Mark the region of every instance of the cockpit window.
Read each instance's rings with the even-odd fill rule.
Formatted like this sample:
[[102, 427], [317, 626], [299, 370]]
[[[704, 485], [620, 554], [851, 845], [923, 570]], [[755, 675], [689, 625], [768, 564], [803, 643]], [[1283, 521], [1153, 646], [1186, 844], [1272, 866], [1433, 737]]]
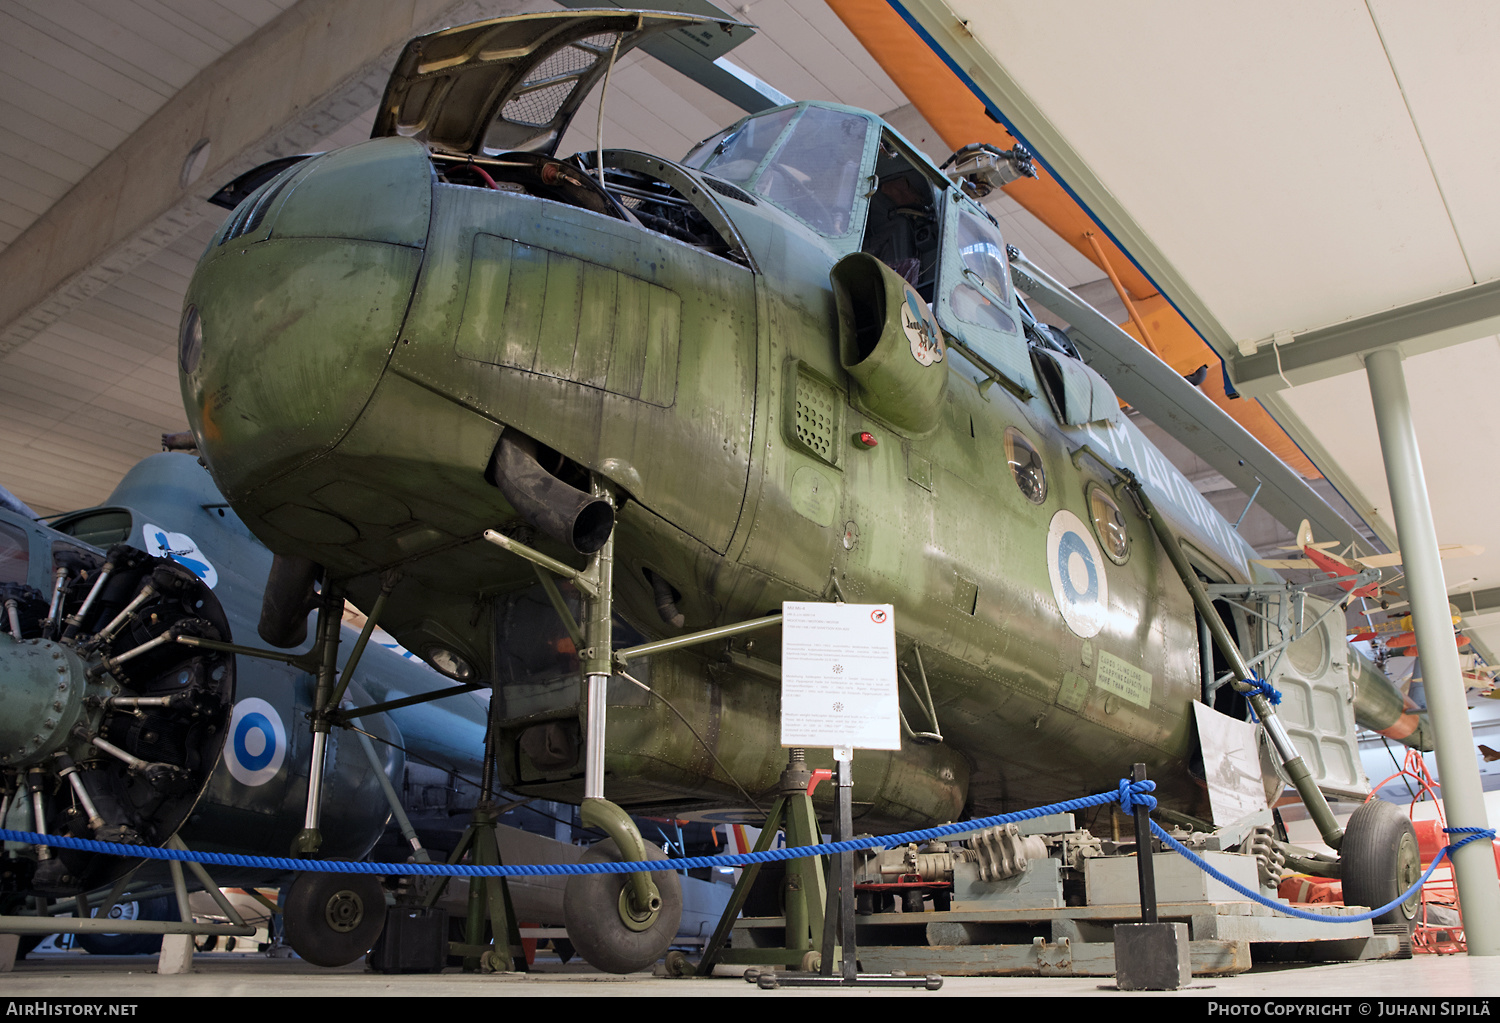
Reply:
[[958, 249], [968, 276], [972, 276], [1005, 305], [1009, 300], [1009, 272], [1003, 240], [997, 229], [987, 221], [982, 221], [973, 215], [960, 215], [956, 226]]
[[54, 523], [53, 528], [94, 546], [106, 548], [113, 544], [125, 542], [132, 532], [132, 519], [130, 513], [122, 509], [105, 509]]
[[29, 561], [28, 538], [25, 531], [0, 523], [0, 583], [27, 583]]
[[827, 237], [841, 237], [850, 231], [856, 188], [870, 122], [860, 115], [814, 106], [779, 110], [751, 119], [700, 144], [684, 161], [686, 165], [731, 182], [749, 184], [752, 190]]
[[1009, 271], [1004, 242], [998, 230], [987, 220], [965, 210], [960, 212], [954, 226], [956, 246], [962, 265], [962, 276], [953, 289], [949, 299], [953, 314], [965, 322], [989, 328], [1004, 334], [1017, 333], [1016, 323], [1009, 311], [1010, 296]]
[[712, 172], [716, 177], [735, 182], [749, 181], [796, 112], [796, 108], [788, 108], [746, 121], [699, 144], [683, 161], [685, 166]]
[[824, 235], [838, 238], [849, 231], [855, 188], [869, 124], [862, 116], [816, 107], [808, 107], [755, 182], [754, 190]]

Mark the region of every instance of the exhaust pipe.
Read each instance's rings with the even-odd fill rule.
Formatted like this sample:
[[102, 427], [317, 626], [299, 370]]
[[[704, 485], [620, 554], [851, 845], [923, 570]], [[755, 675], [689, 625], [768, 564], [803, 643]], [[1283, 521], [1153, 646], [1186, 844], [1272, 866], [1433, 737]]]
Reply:
[[259, 635], [266, 643], [279, 648], [293, 648], [301, 645], [307, 638], [307, 615], [316, 603], [315, 585], [321, 572], [321, 567], [307, 558], [278, 554], [274, 558], [263, 596], [261, 614], [257, 630]]
[[491, 460], [489, 477], [513, 508], [530, 524], [549, 537], [567, 545], [580, 554], [591, 554], [599, 550], [609, 537], [613, 526], [613, 511], [608, 502], [572, 487], [545, 470], [537, 460], [537, 441], [512, 429], [506, 429], [502, 434]]

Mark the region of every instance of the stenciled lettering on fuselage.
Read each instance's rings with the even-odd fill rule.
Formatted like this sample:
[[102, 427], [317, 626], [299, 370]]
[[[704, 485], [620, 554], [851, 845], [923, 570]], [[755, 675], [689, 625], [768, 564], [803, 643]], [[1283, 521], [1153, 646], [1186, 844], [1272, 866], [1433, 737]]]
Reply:
[[1087, 526], [1073, 512], [1063, 509], [1054, 514], [1049, 527], [1047, 546], [1048, 570], [1055, 599], [1068, 627], [1080, 637], [1090, 638], [1098, 634], [1103, 626], [1108, 605], [1108, 589], [1103, 558]]
[[286, 730], [278, 712], [269, 702], [256, 698], [245, 698], [235, 705], [223, 754], [225, 763], [234, 779], [248, 787], [258, 787], [272, 780], [282, 767], [287, 751]]
[[1115, 466], [1131, 469], [1152, 493], [1153, 500], [1171, 506], [1200, 531], [1197, 538], [1224, 556], [1230, 564], [1248, 577], [1246, 546], [1230, 525], [1137, 428], [1127, 420], [1117, 425], [1100, 422], [1089, 423], [1080, 428], [1100, 454], [1113, 456]]

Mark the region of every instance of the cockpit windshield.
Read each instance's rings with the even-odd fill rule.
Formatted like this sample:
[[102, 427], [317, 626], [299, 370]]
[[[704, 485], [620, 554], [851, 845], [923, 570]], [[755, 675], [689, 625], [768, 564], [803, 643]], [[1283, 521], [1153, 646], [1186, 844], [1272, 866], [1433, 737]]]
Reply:
[[748, 121], [699, 145], [685, 160], [686, 165], [732, 182], [748, 184], [752, 190], [827, 237], [841, 237], [850, 230], [858, 176], [870, 121], [858, 114], [817, 106], [776, 110]]

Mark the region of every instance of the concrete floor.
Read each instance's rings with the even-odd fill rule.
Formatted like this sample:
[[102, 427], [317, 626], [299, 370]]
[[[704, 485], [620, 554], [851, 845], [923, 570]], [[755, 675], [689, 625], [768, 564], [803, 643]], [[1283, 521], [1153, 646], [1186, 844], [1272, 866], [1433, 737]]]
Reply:
[[159, 998], [175, 996], [229, 998], [294, 997], [481, 997], [495, 995], [545, 997], [825, 997], [840, 998], [891, 997], [936, 999], [980, 996], [1231, 999], [1270, 998], [1289, 1004], [1305, 999], [1346, 1001], [1351, 1015], [1381, 1016], [1381, 1000], [1485, 998], [1487, 1015], [1500, 1016], [1500, 958], [1423, 955], [1404, 961], [1265, 966], [1234, 977], [1204, 978], [1175, 993], [1119, 993], [1110, 978], [946, 978], [940, 991], [877, 988], [761, 990], [738, 977], [666, 979], [645, 972], [623, 977], [600, 974], [577, 963], [564, 965], [543, 955], [531, 974], [469, 975], [454, 971], [425, 976], [387, 976], [366, 972], [361, 964], [329, 971], [293, 959], [226, 953], [196, 955], [190, 975], [158, 976], [154, 958], [112, 958], [70, 953], [23, 960], [0, 979], [0, 1000], [51, 997]]

